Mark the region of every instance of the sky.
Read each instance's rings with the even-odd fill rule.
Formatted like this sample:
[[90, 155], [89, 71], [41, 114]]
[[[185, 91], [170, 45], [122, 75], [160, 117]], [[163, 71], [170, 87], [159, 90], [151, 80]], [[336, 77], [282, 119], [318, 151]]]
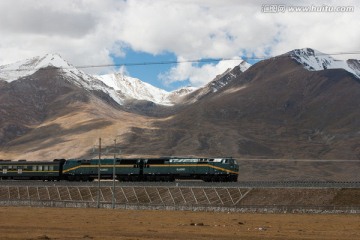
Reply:
[[[21, 60], [51, 53], [57, 53], [70, 63], [76, 66], [113, 64], [118, 65], [126, 64], [122, 67], [88, 68], [82, 70], [91, 74], [104, 74], [112, 72], [121, 72], [140, 79], [160, 88], [170, 91], [185, 86], [200, 87], [212, 80], [215, 76], [240, 63], [242, 58], [252, 63], [257, 62], [248, 57], [268, 57], [285, 53], [294, 49], [310, 47], [325, 53], [355, 52], [360, 50], [360, 1], [308, 1], [304, 0], [290, 1], [271, 0], [267, 1], [251, 0], [247, 1], [233, 0], [89, 0], [63, 0], [59, 1], [47, 0], [0, 0], [0, 65], [7, 64]], [[222, 61], [199, 63], [187, 61], [198, 59], [227, 59]], [[330, 11], [325, 8], [350, 6], [354, 9], [349, 12], [341, 10]], [[303, 10], [295, 12], [290, 9], [295, 6], [315, 8], [310, 13]], [[353, 58], [360, 59], [360, 55], [335, 55], [339, 59]], [[169, 62], [181, 62], [182, 63], [162, 64], [148, 64], [154, 62]], [[132, 65], [128, 63], [146, 63], [146, 65]]]

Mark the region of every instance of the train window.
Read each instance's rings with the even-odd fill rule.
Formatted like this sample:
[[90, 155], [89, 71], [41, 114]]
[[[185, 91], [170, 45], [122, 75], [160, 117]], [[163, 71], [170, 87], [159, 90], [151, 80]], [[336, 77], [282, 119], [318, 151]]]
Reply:
[[54, 171], [54, 166], [49, 166], [49, 171]]
[[32, 166], [32, 171], [37, 171], [37, 166]]
[[229, 163], [229, 160], [228, 159], [224, 159], [223, 162], [224, 163]]
[[38, 171], [43, 171], [43, 166], [39, 165], [38, 167]]
[[128, 164], [131, 165], [129, 164], [133, 164], [137, 162], [136, 160], [131, 159], [127, 160], [129, 159], [125, 159], [121, 160], [120, 164], [126, 164], [124, 165]]
[[49, 166], [44, 166], [44, 171], [48, 171], [49, 170]]
[[11, 170], [12, 168], [11, 164], [10, 166], [9, 164], [8, 169]]
[[165, 162], [165, 160], [163, 159], [148, 159], [147, 162], [149, 164], [164, 164]]

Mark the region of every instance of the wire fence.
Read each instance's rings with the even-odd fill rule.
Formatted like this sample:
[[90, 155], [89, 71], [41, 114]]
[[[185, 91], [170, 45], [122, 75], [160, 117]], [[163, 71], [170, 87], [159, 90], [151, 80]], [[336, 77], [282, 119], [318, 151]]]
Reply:
[[192, 188], [186, 187], [124, 187], [115, 187], [115, 193], [112, 187], [103, 187], [99, 188], [95, 187], [61, 186], [13, 186], [0, 186], [0, 200], [18, 201], [62, 201], [85, 202], [112, 202], [113, 198], [117, 204], [149, 204], [172, 205], [209, 205], [216, 206], [220, 205], [227, 206], [231, 206], [240, 202], [252, 189], [246, 188], [206, 188], [196, 187]]
[[[235, 188], [279, 188], [277, 187], [286, 188], [360, 188], [360, 179], [352, 181], [254, 181], [222, 182], [214, 182], [192, 181], [161, 182], [115, 182], [116, 187], [191, 187], [212, 188], [216, 187]], [[97, 181], [91, 182], [70, 182], [66, 181], [52, 182], [35, 181], [4, 180], [0, 180], [0, 186], [30, 186], [47, 187], [54, 186], [61, 187], [59, 186], [70, 187], [95, 187], [99, 184]], [[101, 186], [113, 186], [113, 181], [101, 181]]]
[[[19, 186], [9, 185], [7, 186], [0, 186], [0, 206], [18, 206], [72, 208], [107, 208], [124, 209], [147, 210], [171, 210], [194, 211], [239, 212], [262, 213], [331, 213], [335, 214], [339, 213], [356, 214], [360, 214], [360, 206], [354, 204], [331, 205], [333, 199], [341, 193], [356, 199], [359, 194], [359, 189], [344, 189], [345, 193], [340, 189], [262, 189], [225, 187], [193, 187], [175, 186], [171, 187], [161, 186], [137, 186], [117, 187], [113, 193], [113, 188], [109, 186], [104, 186], [99, 189], [97, 187], [81, 186]], [[328, 200], [324, 203], [324, 196]], [[299, 201], [300, 197], [304, 200]]]
[[255, 205], [235, 206], [231, 207], [225, 206], [194, 205], [178, 205], [156, 204], [119, 204], [117, 203], [113, 206], [111, 202], [102, 202], [98, 205], [97, 203], [84, 201], [81, 202], [77, 201], [50, 201], [52, 200], [44, 201], [20, 200], [0, 200], [0, 206], [18, 206], [41, 207], [64, 208], [101, 208], [110, 209], [145, 210], [158, 210], [181, 211], [194, 211], [217, 212], [240, 213], [290, 213], [325, 214], [360, 214], [360, 206], [314, 206], [292, 205]]

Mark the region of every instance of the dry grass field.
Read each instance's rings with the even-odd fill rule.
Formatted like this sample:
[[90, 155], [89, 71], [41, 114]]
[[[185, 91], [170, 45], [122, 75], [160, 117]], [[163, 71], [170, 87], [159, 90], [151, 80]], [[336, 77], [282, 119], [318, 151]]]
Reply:
[[239, 239], [324, 239], [360, 239], [360, 215], [312, 215], [290, 214], [254, 214], [230, 213], [171, 211], [145, 211], [123, 210], [93, 209], [70, 209], [15, 207], [0, 207], [0, 239], [7, 239], [98, 239], [137, 239], [141, 240], [148, 239]]

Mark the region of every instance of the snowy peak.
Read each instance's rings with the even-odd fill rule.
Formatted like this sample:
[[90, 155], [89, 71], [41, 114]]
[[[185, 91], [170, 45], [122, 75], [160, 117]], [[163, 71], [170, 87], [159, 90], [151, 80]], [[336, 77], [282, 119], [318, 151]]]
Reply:
[[120, 73], [112, 73], [112, 74], [93, 76], [95, 77], [107, 85], [107, 86], [112, 88], [125, 99], [131, 99], [151, 101], [158, 104], [169, 105], [173, 105], [168, 99], [169, 92], [155, 87], [136, 78], [129, 77], [124, 75]]
[[[181, 88], [172, 92], [168, 92], [162, 89], [153, 86], [138, 79], [119, 73], [115, 73], [104, 75], [96, 75], [92, 76], [81, 71], [66, 61], [58, 54], [47, 54], [41, 57], [36, 57], [0, 67], [0, 79], [9, 82], [15, 81], [23, 77], [32, 75], [40, 69], [52, 67], [57, 69], [59, 74], [63, 75], [65, 80], [89, 91], [100, 91], [111, 97], [114, 101], [121, 105], [125, 103], [129, 100], [133, 100], [150, 101], [160, 105], [173, 105], [182, 102], [185, 96], [197, 90], [196, 88], [190, 87]], [[211, 82], [202, 89], [201, 93], [206, 94], [212, 92], [216, 92], [221, 88], [225, 86], [242, 72], [246, 71], [251, 65], [245, 61], [241, 61], [239, 65], [232, 69], [230, 69], [219, 75]]]
[[109, 75], [94, 76], [84, 73], [66, 61], [58, 54], [47, 54], [41, 57], [36, 57], [11, 64], [0, 66], [0, 79], [9, 82], [15, 81], [23, 77], [32, 75], [37, 71], [44, 68], [52, 67], [58, 69], [58, 74], [62, 75], [66, 81], [70, 82], [88, 91], [100, 91], [111, 97], [116, 102], [122, 106], [127, 100], [141, 100], [150, 101], [162, 105], [174, 105], [177, 100], [182, 96], [191, 92], [194, 88], [183, 89], [176, 91], [176, 93], [163, 90], [155, 87], [136, 78], [129, 77], [119, 73], [107, 74]]
[[286, 54], [301, 64], [310, 71], [317, 71], [329, 69], [343, 69], [353, 74], [360, 79], [360, 65], [358, 60], [349, 60], [345, 61], [341, 60], [337, 60], [332, 57], [331, 56], [310, 48], [306, 48], [302, 49], [296, 49]]
[[300, 63], [307, 69], [311, 71], [316, 71], [328, 69], [342, 61], [334, 60], [331, 56], [310, 48], [306, 48], [302, 49], [296, 49], [290, 52], [289, 51], [289, 55]]
[[95, 77], [104, 83], [109, 87], [115, 90], [123, 99], [128, 100], [141, 100], [150, 101], [162, 105], [174, 105], [177, 99], [182, 96], [187, 94], [195, 90], [195, 88], [189, 87], [180, 89], [173, 92], [168, 92], [162, 89], [155, 87], [136, 78], [130, 77], [125, 75], [121, 73], [115, 73], [111, 74], [94, 76]]
[[9, 82], [15, 81], [22, 77], [29, 76], [33, 74], [37, 71], [44, 68], [51, 67], [55, 68], [60, 70], [59, 74], [62, 74], [66, 80], [88, 91], [101, 91], [105, 93], [111, 97], [115, 101], [119, 104], [122, 104], [123, 100], [116, 93], [112, 88], [107, 87], [104, 83], [90, 75], [87, 74], [77, 69], [66, 61], [58, 54], [47, 54], [41, 57], [36, 57], [11, 64], [0, 66], [0, 80], [3, 80]]
[[243, 60], [240, 64], [232, 69], [228, 69], [223, 73], [215, 77], [215, 79], [208, 83], [206, 87], [212, 91], [212, 92], [216, 92], [227, 85], [240, 74], [247, 70], [252, 65]]
[[70, 69], [68, 68], [75, 68], [72, 66], [63, 59], [61, 57], [59, 54], [47, 54], [41, 57], [36, 57], [11, 64], [0, 66], [0, 79], [9, 82], [16, 80], [22, 77], [30, 75], [42, 68], [50, 67]]
[[247, 62], [243, 60], [239, 65], [241, 72], [245, 72], [246, 70], [252, 66], [252, 65]]
[[75, 68], [66, 61], [58, 54], [47, 54], [41, 58], [39, 58], [36, 64], [36, 69], [48, 67], [50, 66], [58, 68]]

